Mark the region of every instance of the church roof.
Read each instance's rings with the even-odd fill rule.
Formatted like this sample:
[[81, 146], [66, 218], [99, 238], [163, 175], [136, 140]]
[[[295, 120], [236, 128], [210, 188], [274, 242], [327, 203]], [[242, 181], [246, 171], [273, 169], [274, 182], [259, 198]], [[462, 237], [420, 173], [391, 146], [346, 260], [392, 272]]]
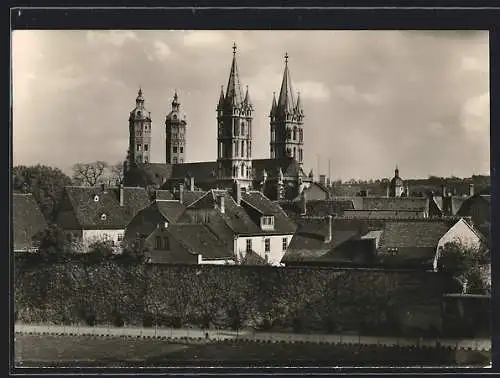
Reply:
[[225, 98], [226, 104], [235, 106], [240, 107], [243, 103], [244, 99], [240, 81], [237, 62], [236, 57], [236, 46], [234, 43], [233, 48], [233, 56], [226, 92]]
[[285, 56], [285, 67], [282, 81], [281, 88], [277, 103], [278, 111], [286, 114], [290, 114], [294, 113], [296, 103], [292, 86], [292, 83], [288, 66], [288, 53]]
[[268, 177], [278, 177], [280, 167], [285, 177], [296, 177], [300, 175], [303, 179], [308, 179], [307, 175], [303, 171], [299, 164], [294, 158], [288, 157], [284, 157], [277, 159], [256, 159], [252, 160], [252, 166], [254, 170], [256, 175], [253, 179], [262, 179], [264, 170], [267, 172]]

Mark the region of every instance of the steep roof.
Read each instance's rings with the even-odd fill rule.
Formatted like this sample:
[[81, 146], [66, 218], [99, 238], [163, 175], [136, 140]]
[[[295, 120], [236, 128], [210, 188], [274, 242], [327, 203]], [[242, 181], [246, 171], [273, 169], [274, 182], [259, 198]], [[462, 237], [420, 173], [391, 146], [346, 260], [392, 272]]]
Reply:
[[156, 163], [135, 163], [127, 169], [124, 179], [124, 184], [144, 187], [150, 185], [160, 186], [172, 177], [172, 164]]
[[280, 167], [282, 172], [285, 177], [295, 177], [299, 176], [305, 180], [309, 180], [308, 176], [305, 173], [300, 166], [300, 165], [294, 158], [290, 157], [283, 157], [276, 159], [252, 159], [252, 167], [254, 171], [254, 175], [253, 179], [259, 181], [263, 179], [263, 175], [264, 169], [267, 173], [269, 178], [274, 178], [278, 177]]
[[13, 193], [12, 215], [13, 239], [14, 251], [27, 250], [33, 246], [32, 238], [39, 232], [44, 231], [47, 226], [46, 221], [37, 204], [31, 194], [21, 194]]
[[233, 47], [233, 57], [229, 77], [226, 92], [225, 98], [226, 104], [235, 106], [240, 107], [243, 103], [244, 99], [240, 81], [238, 67], [236, 57], [236, 44]]
[[142, 188], [136, 188], [124, 187], [124, 193], [123, 206], [120, 206], [118, 188], [105, 188], [105, 189], [93, 187], [70, 186], [65, 188], [65, 193], [77, 219], [78, 224], [84, 229], [124, 229], [127, 224], [131, 221], [136, 214], [150, 203], [146, 190]]
[[290, 71], [288, 67], [288, 53], [285, 56], [285, 65], [282, 82], [277, 104], [277, 108], [278, 112], [282, 112], [284, 114], [293, 114], [296, 108], [296, 104], [295, 95], [293, 91], [291, 78], [290, 75]]
[[336, 228], [332, 219], [332, 237], [330, 241], [327, 240], [329, 222], [328, 218], [312, 217], [298, 219], [298, 228], [292, 239], [282, 260], [283, 263], [306, 261], [313, 261], [326, 254], [333, 249], [351, 239], [359, 236], [359, 231], [356, 227], [346, 228]]
[[192, 253], [200, 254], [207, 259], [230, 259], [234, 258], [233, 252], [226, 247], [205, 225], [197, 224], [177, 224], [175, 225], [169, 225], [168, 230], [176, 239]]
[[164, 200], [160, 201], [155, 201], [154, 205], [155, 205], [158, 210], [165, 218], [168, 222], [172, 223], [176, 222], [185, 211], [185, 206], [177, 200], [171, 200], [167, 201]]
[[172, 179], [184, 179], [187, 177], [195, 177], [195, 185], [202, 181], [202, 183], [215, 181], [217, 178], [217, 163], [214, 161], [209, 161], [207, 162], [198, 162], [177, 164], [173, 165], [172, 170]]
[[363, 210], [418, 210], [427, 211], [429, 207], [429, 198], [413, 197], [363, 197]]

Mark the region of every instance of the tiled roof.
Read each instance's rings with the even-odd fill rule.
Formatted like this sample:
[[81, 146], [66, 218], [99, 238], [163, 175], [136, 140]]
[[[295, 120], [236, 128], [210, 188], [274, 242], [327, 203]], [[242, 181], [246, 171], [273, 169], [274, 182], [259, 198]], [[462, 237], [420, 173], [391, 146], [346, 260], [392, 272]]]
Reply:
[[[323, 217], [328, 215], [337, 216], [343, 215], [345, 210], [352, 209], [354, 208], [353, 202], [348, 199], [346, 200], [308, 200], [306, 203], [306, 216], [315, 217]], [[298, 201], [277, 201], [277, 202], [289, 217], [295, 218], [302, 215], [302, 204]]]
[[160, 163], [138, 163], [129, 167], [124, 179], [125, 185], [131, 185], [145, 187], [145, 186], [154, 185], [160, 187], [164, 182], [172, 177], [172, 165]]
[[285, 177], [297, 177], [299, 174], [304, 179], [308, 179], [307, 175], [303, 171], [298, 163], [294, 158], [284, 157], [285, 158], [273, 159], [256, 159], [252, 160], [252, 167], [255, 173], [253, 179], [259, 181], [263, 179], [263, 171], [265, 170], [269, 178], [274, 178], [278, 177], [280, 167], [282, 172]]
[[248, 251], [250, 252], [246, 252], [240, 262], [240, 265], [247, 265], [256, 266], [254, 265], [260, 266], [269, 265], [260, 255], [253, 251]]
[[363, 210], [422, 210], [427, 211], [429, 206], [427, 198], [415, 197], [401, 197], [403, 198], [395, 197], [361, 197], [363, 202]]
[[383, 232], [381, 243], [381, 249], [386, 250], [390, 248], [432, 248], [436, 249], [440, 239], [456, 222], [436, 220], [432, 221], [428, 220], [421, 220], [417, 221], [387, 221]]
[[[139, 211], [148, 205], [150, 201], [145, 189], [141, 188], [124, 188], [124, 205], [120, 207], [119, 198], [119, 188], [107, 188], [103, 191], [100, 187], [88, 187], [70, 186], [65, 188], [65, 193], [72, 207], [78, 223], [82, 229], [124, 229], [125, 227]], [[65, 224], [60, 224], [63, 228]]]
[[[205, 195], [206, 195], [207, 191], [202, 191], [198, 190], [192, 191], [184, 190], [183, 193], [182, 197], [182, 201], [185, 206], [189, 206], [190, 205], [201, 198]], [[180, 193], [181, 192], [177, 191], [174, 193], [174, 197], [176, 200], [180, 200]]]
[[292, 239], [282, 260], [282, 263], [304, 261], [311, 261], [317, 259], [348, 240], [359, 236], [359, 232], [357, 228], [353, 227], [349, 228], [335, 228], [332, 220], [332, 236], [331, 241], [326, 242], [328, 234], [328, 218], [311, 217], [309, 218], [301, 218], [298, 222], [298, 228]]
[[14, 252], [15, 251], [28, 249], [32, 247], [32, 239], [38, 232], [42, 232], [47, 227], [47, 223], [36, 202], [31, 194], [13, 194], [13, 208], [12, 219]]
[[166, 218], [169, 223], [175, 223], [185, 211], [185, 206], [178, 201], [174, 200], [167, 201], [163, 200], [161, 201], [155, 201], [155, 204], [160, 213]]
[[169, 232], [192, 253], [201, 254], [206, 259], [230, 259], [234, 258], [233, 252], [226, 247], [206, 226], [198, 224], [179, 224], [175, 225], [171, 225], [167, 228]]
[[174, 195], [171, 191], [167, 190], [156, 190], [155, 193], [155, 199], [158, 200], [175, 200]]
[[[203, 209], [207, 210], [212, 209], [216, 206], [218, 196], [224, 196], [225, 210], [223, 214], [217, 209], [218, 216], [211, 216], [212, 223], [216, 223], [219, 220], [223, 220], [226, 224], [235, 234], [242, 235], [290, 234], [294, 232], [295, 228], [294, 224], [288, 219], [282, 209], [267, 198], [261, 193], [256, 191], [242, 192], [242, 204], [238, 206], [228, 191], [222, 190], [211, 190], [202, 197], [190, 205], [187, 209]], [[275, 225], [274, 230], [262, 230], [260, 226], [260, 213], [268, 215], [274, 215], [275, 219]]]
[[177, 222], [186, 208], [179, 202], [174, 200], [168, 201], [155, 201], [145, 208], [138, 212], [134, 218], [129, 223], [126, 228], [125, 237], [128, 239], [132, 239], [136, 238], [138, 234], [145, 237], [149, 235], [157, 228], [158, 224], [162, 223], [166, 221], [170, 224]]
[[376, 253], [375, 246], [373, 241], [369, 239], [361, 239], [351, 239], [331, 250], [318, 259], [320, 263], [339, 264], [347, 264], [351, 265], [353, 264], [366, 266], [375, 263]]
[[173, 165], [172, 172], [172, 179], [184, 179], [187, 177], [194, 177], [196, 186], [200, 183], [212, 182], [217, 179], [217, 163], [214, 161], [207, 162], [200, 162], [177, 164]]
[[398, 218], [402, 219], [407, 218], [424, 218], [424, 212], [421, 210], [358, 210], [346, 209], [343, 214], [345, 217], [362, 218], [376, 218], [381, 219]]

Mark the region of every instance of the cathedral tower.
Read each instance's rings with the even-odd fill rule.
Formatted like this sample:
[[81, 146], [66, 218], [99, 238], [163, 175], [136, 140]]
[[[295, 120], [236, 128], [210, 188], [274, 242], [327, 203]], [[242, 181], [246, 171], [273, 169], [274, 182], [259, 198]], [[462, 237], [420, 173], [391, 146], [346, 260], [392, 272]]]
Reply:
[[129, 121], [129, 146], [127, 162], [129, 166], [135, 163], [150, 163], [151, 138], [151, 118], [150, 113], [144, 106], [144, 98], [142, 93], [142, 89], [139, 89], [135, 108], [130, 112]]
[[274, 93], [273, 98], [270, 115], [271, 136], [270, 147], [270, 158], [293, 157], [302, 167], [303, 161], [303, 121], [304, 115], [299, 92], [295, 95], [293, 91], [289, 68], [288, 67], [288, 54], [285, 54], [285, 65], [281, 88], [277, 101]]
[[166, 163], [170, 164], [185, 163], [186, 145], [186, 121], [184, 115], [181, 120], [180, 105], [177, 92], [175, 92], [173, 100], [171, 104], [172, 107], [170, 112], [166, 117], [165, 125], [166, 131]]
[[222, 87], [217, 108], [218, 136], [217, 142], [218, 144], [217, 175], [219, 183], [224, 186], [235, 181], [243, 188], [250, 188], [252, 181], [252, 155], [251, 151], [252, 135], [252, 124], [254, 108], [249, 95], [248, 86], [246, 89], [245, 95], [243, 95], [238, 70], [236, 56], [236, 46], [234, 43], [233, 48], [233, 58], [228, 82], [225, 95]]

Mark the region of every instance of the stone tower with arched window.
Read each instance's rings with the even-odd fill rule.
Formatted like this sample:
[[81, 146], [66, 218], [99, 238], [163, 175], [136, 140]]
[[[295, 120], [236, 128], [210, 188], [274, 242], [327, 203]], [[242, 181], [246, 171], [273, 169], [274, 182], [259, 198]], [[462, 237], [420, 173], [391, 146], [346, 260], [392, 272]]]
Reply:
[[130, 112], [129, 119], [129, 147], [127, 161], [129, 166], [139, 163], [150, 163], [151, 141], [151, 116], [149, 111], [147, 111], [144, 105], [145, 100], [143, 96], [142, 89], [139, 89], [135, 108]]
[[270, 143], [270, 158], [293, 157], [302, 167], [304, 154], [303, 149], [304, 140], [303, 131], [303, 124], [304, 114], [300, 97], [300, 93], [295, 94], [293, 91], [289, 68], [288, 67], [288, 54], [285, 54], [285, 66], [280, 93], [277, 101], [274, 93], [273, 98], [270, 115], [271, 136]]
[[242, 91], [237, 64], [236, 55], [236, 46], [234, 43], [233, 48], [233, 56], [228, 83], [225, 94], [222, 87], [217, 110], [218, 133], [217, 142], [217, 179], [220, 186], [225, 186], [235, 181], [239, 184], [241, 188], [250, 188], [252, 183], [252, 124], [254, 108], [251, 101], [247, 87], [244, 95]]
[[185, 162], [186, 150], [186, 127], [187, 123], [185, 117], [180, 112], [180, 102], [176, 90], [171, 106], [172, 106], [171, 111], [167, 114], [165, 122], [166, 134], [166, 139], [165, 143], [166, 149], [166, 164], [180, 164]]

